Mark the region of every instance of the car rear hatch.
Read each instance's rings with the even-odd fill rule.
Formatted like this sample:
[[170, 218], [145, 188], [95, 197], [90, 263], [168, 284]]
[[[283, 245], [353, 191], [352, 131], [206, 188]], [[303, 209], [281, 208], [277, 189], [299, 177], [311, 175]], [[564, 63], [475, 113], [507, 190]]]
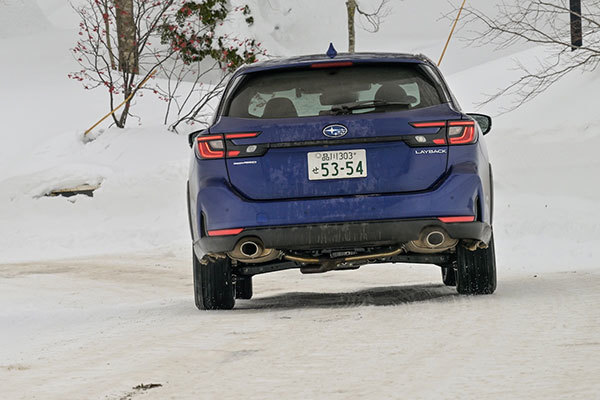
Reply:
[[[369, 78], [367, 84], [353, 81], [347, 84], [350, 89], [335, 93], [325, 87], [322, 93], [314, 93], [320, 90], [296, 77], [296, 84], [280, 83], [278, 88], [260, 86], [264, 93], [255, 90], [238, 96], [252, 99], [236, 105], [234, 99], [228, 116], [222, 116], [210, 129], [210, 135], [224, 135], [226, 163], [231, 185], [244, 197], [255, 200], [265, 200], [385, 194], [424, 191], [435, 185], [445, 175], [448, 155], [445, 126], [413, 125], [419, 123], [460, 119], [461, 115], [445, 103], [424, 99], [431, 87], [419, 87], [407, 80], [405, 72], [400, 82], [412, 104], [418, 99], [424, 107], [408, 105], [378, 107], [368, 103], [381, 96], [383, 84], [373, 83], [374, 77]], [[381, 75], [385, 70], [372, 68], [366, 72]], [[340, 104], [358, 108], [354, 110], [344, 109]], [[311, 102], [317, 103], [318, 110], [313, 110]], [[336, 75], [348, 83], [348, 77]], [[307, 76], [314, 72], [304, 71]], [[254, 112], [264, 117], [255, 117]], [[335, 75], [324, 75], [327, 79]]]

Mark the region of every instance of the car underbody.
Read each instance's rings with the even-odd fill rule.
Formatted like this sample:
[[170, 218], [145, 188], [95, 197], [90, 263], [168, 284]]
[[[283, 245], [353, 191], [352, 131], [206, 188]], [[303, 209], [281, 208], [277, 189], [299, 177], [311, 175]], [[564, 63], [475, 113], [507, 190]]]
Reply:
[[362, 265], [376, 263], [418, 263], [442, 265], [451, 264], [455, 253], [455, 249], [458, 244], [474, 249], [486, 247], [491, 237], [491, 228], [489, 224], [477, 222], [443, 223], [436, 219], [416, 219], [412, 220], [380, 221], [368, 221], [348, 223], [303, 225], [284, 227], [268, 227], [246, 230], [240, 235], [223, 237], [218, 240], [206, 237], [204, 246], [198, 241], [199, 250], [213, 257], [228, 257], [235, 261], [234, 269], [242, 275], [253, 275], [298, 267], [302, 273], [320, 273], [335, 270], [356, 269]]

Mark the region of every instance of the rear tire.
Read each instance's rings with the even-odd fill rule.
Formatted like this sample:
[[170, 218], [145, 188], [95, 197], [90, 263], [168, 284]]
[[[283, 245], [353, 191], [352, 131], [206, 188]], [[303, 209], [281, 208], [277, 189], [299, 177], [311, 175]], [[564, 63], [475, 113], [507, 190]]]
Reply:
[[252, 280], [252, 276], [237, 276], [235, 285], [236, 295], [236, 299], [243, 299], [248, 300], [252, 298], [253, 293]]
[[442, 266], [441, 268], [442, 278], [444, 285], [453, 287], [456, 286], [456, 271], [453, 266]]
[[461, 294], [479, 295], [486, 294], [491, 294], [495, 291], [497, 282], [496, 277], [496, 266], [494, 240], [492, 235], [487, 249], [479, 249], [471, 251], [461, 245], [457, 246], [457, 271], [456, 275], [457, 281], [457, 291]]
[[228, 257], [222, 258], [216, 258], [208, 256], [203, 257], [202, 262], [198, 260], [195, 254], [193, 254], [193, 270], [195, 303], [199, 310], [228, 310], [233, 308], [235, 304], [235, 286], [233, 281], [231, 261]]

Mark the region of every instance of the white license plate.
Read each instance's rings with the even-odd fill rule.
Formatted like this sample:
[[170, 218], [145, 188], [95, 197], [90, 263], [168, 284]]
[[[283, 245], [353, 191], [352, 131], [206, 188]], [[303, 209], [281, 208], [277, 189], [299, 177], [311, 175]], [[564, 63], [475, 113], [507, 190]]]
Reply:
[[307, 153], [308, 163], [308, 172], [309, 180], [323, 180], [336, 179], [359, 178], [367, 177], [366, 149], [358, 149], [356, 150], [324, 151], [320, 152], [311, 152]]

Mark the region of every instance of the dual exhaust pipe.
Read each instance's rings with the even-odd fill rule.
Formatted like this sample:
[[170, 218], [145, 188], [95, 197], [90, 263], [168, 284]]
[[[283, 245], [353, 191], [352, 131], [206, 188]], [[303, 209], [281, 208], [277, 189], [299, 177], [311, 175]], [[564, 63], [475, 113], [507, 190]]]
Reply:
[[[427, 254], [443, 252], [452, 248], [458, 244], [458, 240], [452, 238], [441, 228], [433, 226], [422, 230], [418, 240], [414, 240], [409, 242], [404, 245], [404, 249], [409, 252]], [[273, 249], [265, 249], [263, 242], [258, 237], [247, 237], [240, 240], [229, 254], [232, 259], [245, 263], [261, 263], [271, 261], [279, 258], [282, 253]], [[320, 260], [306, 259], [296, 260], [292, 256], [286, 258], [293, 261], [308, 262], [320, 262]], [[372, 258], [373, 254], [369, 256], [349, 257], [346, 261], [358, 261], [363, 258]]]

